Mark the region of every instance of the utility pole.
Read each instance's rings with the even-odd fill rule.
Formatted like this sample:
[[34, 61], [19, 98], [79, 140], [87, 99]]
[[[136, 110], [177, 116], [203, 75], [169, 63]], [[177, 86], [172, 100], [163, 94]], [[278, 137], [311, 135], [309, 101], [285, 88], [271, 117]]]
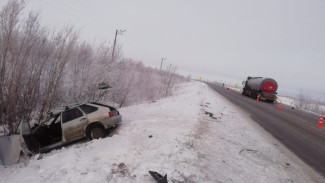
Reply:
[[166, 58], [162, 58], [161, 62], [160, 71], [162, 69], [162, 65], [164, 60], [166, 60]]
[[115, 35], [114, 43], [112, 52], [112, 56], [111, 60], [114, 61], [115, 52], [115, 48], [117, 39], [117, 35], [123, 35], [124, 32], [126, 32], [126, 30], [116, 30]]
[[168, 68], [168, 74], [170, 72], [172, 64], [170, 64]]

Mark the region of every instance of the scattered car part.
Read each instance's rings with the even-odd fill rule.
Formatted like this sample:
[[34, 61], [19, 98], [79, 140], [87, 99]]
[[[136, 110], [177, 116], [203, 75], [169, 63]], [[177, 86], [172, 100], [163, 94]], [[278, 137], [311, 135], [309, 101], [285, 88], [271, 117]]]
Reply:
[[18, 135], [14, 135], [12, 136], [1, 136], [0, 139], [0, 164], [5, 165], [10, 165], [18, 163], [20, 155], [21, 149], [21, 147], [19, 143], [19, 137]]
[[160, 174], [156, 172], [150, 171], [149, 170], [149, 174], [158, 182], [156, 183], [168, 183], [167, 178], [167, 174], [164, 176], [163, 176]]
[[99, 84], [98, 82], [98, 87], [96, 88], [101, 89], [105, 89], [112, 88], [112, 87], [108, 85], [108, 84], [104, 82], [100, 82]]
[[221, 117], [214, 117], [214, 114], [210, 112], [206, 111], [205, 110], [205, 114], [210, 116], [212, 119], [217, 119]]

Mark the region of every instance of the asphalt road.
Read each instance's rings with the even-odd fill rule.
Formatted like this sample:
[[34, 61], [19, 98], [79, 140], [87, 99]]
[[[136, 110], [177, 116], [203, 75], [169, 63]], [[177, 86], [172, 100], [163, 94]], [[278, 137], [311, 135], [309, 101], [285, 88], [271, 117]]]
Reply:
[[325, 177], [325, 127], [322, 128], [316, 127], [320, 116], [312, 114], [302, 111], [290, 108], [289, 106], [282, 105], [282, 111], [277, 111], [278, 104], [274, 103], [269, 103], [261, 101], [257, 103], [255, 99], [241, 95], [241, 93], [232, 91], [211, 83], [206, 83], [212, 88], [228, 99], [230, 101], [250, 114], [251, 118], [293, 152], [301, 159], [315, 170]]

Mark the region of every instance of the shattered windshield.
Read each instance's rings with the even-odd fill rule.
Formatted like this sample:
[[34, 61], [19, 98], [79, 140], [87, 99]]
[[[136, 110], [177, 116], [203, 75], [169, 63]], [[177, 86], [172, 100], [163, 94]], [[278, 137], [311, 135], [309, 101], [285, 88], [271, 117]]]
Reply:
[[60, 122], [60, 115], [55, 115], [57, 116], [52, 116], [47, 119], [43, 124], [45, 125], [49, 125], [54, 124]]

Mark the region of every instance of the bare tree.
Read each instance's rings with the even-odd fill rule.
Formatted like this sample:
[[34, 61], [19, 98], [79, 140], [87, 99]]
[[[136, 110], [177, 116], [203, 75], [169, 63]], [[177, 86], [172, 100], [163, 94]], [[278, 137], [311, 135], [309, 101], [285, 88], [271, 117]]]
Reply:
[[166, 97], [172, 94], [174, 90], [174, 87], [177, 82], [177, 76], [176, 72], [177, 68], [171, 65], [167, 68], [167, 71], [162, 71], [162, 85], [164, 93], [165, 98]]
[[[174, 92], [176, 83], [185, 81], [184, 77], [176, 74], [176, 67], [170, 67], [165, 71], [146, 67], [142, 62], [122, 57], [122, 46], [115, 47], [115, 59], [111, 60], [112, 49], [104, 43], [97, 46], [86, 42], [78, 43], [78, 35], [71, 27], [65, 28], [58, 32], [48, 30], [39, 24], [39, 14], [30, 12], [25, 20], [19, 19], [24, 6], [24, 1], [10, 0], [3, 8], [0, 13], [0, 124], [7, 134], [16, 134], [21, 121], [33, 119], [40, 123], [45, 117], [47, 112], [55, 107], [65, 104], [88, 101], [90, 100], [117, 103], [120, 107], [136, 103], [168, 96]], [[99, 82], [107, 82], [112, 88], [104, 91], [97, 88]]]
[[19, 27], [17, 26], [19, 21], [19, 16], [21, 12], [24, 7], [24, 1], [13, 0], [8, 2], [4, 7], [0, 13], [0, 43], [1, 41], [0, 50], [0, 119], [2, 125], [8, 125], [9, 131], [14, 131], [13, 123], [5, 123], [13, 117], [11, 109], [8, 109], [8, 102], [10, 106], [13, 101], [7, 99], [13, 98], [13, 95], [11, 92], [11, 86], [12, 85], [8, 86], [8, 77], [12, 76], [10, 70], [16, 69], [16, 63], [12, 63], [16, 44], [15, 44], [18, 38]]
[[71, 28], [66, 28], [58, 33], [53, 35], [52, 39], [52, 43], [54, 47], [54, 51], [53, 56], [49, 59], [49, 63], [47, 69], [46, 79], [44, 83], [43, 83], [41, 95], [42, 100], [40, 103], [40, 109], [38, 119], [39, 123], [44, 117], [45, 113], [51, 109], [53, 104], [57, 98], [56, 99], [58, 89], [60, 86], [63, 77], [63, 73], [65, 66], [69, 60], [73, 51], [76, 42], [78, 37], [77, 33]]

